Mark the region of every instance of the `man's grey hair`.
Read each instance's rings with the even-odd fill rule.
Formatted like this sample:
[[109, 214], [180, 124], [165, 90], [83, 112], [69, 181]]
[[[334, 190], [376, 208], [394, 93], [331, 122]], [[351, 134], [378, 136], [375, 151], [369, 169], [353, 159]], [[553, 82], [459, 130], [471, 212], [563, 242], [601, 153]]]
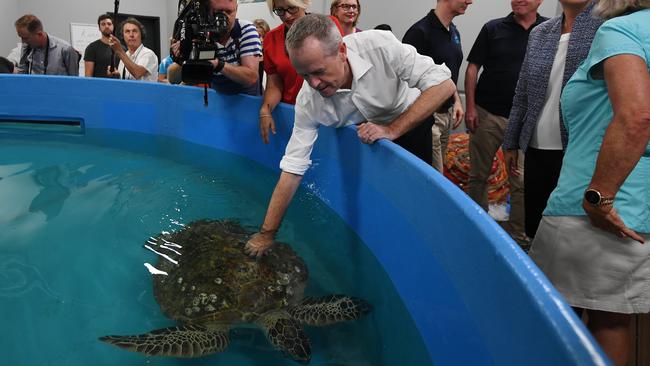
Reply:
[[331, 56], [336, 54], [342, 41], [342, 37], [338, 28], [332, 19], [328, 16], [320, 14], [309, 14], [301, 18], [292, 25], [287, 35], [286, 42], [287, 49], [296, 50], [300, 49], [303, 45], [306, 39], [312, 37], [321, 42], [326, 55]]
[[592, 13], [596, 16], [606, 19], [613, 18], [624, 14], [625, 13], [650, 8], [650, 0], [599, 0]]

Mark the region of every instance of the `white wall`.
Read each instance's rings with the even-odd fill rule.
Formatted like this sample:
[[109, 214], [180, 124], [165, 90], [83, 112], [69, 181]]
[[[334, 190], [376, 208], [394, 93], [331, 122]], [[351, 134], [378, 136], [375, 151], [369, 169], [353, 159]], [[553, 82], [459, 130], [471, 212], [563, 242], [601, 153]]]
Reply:
[[[18, 17], [30, 11], [41, 18], [47, 31], [59, 37], [70, 40], [70, 22], [94, 24], [99, 14], [113, 11], [114, 1], [108, 0], [0, 0], [0, 55], [6, 56], [18, 41], [13, 24]], [[361, 29], [371, 29], [378, 24], [386, 23], [391, 25], [396, 36], [400, 39], [409, 27], [435, 6], [436, 0], [411, 0], [400, 2], [393, 0], [362, 0], [362, 13], [359, 24]], [[453, 22], [459, 27], [465, 58], [469, 52], [474, 41], [483, 24], [491, 19], [504, 16], [510, 12], [510, 0], [476, 0], [469, 8], [465, 15], [457, 17]], [[164, 58], [168, 53], [168, 40], [171, 34], [176, 17], [178, 0], [122, 0], [120, 4], [120, 12], [141, 15], [160, 17], [161, 33], [161, 53]], [[280, 24], [279, 18], [271, 14], [265, 2], [247, 4], [240, 4], [238, 14], [239, 19], [251, 20], [262, 17], [273, 27]], [[544, 0], [540, 8], [540, 14], [553, 17], [557, 12], [558, 2], [554, 0]], [[316, 13], [328, 13], [330, 0], [313, 0], [310, 11]], [[459, 88], [463, 89], [465, 64], [460, 71]]]
[[[385, 23], [390, 24], [397, 38], [401, 40], [407, 29], [414, 23], [423, 17], [435, 6], [436, 0], [408, 0], [404, 2], [398, 2], [394, 0], [361, 0], [362, 12], [358, 26], [362, 29], [371, 29], [380, 24]], [[461, 40], [465, 58], [466, 58], [483, 24], [492, 19], [504, 16], [511, 12], [510, 0], [476, 0], [468, 9], [465, 15], [455, 18], [454, 22], [458, 27], [461, 34]], [[272, 28], [280, 23], [279, 18], [271, 15], [265, 2], [250, 4], [240, 4], [238, 14], [239, 18], [251, 20], [260, 17], [268, 21]], [[554, 0], [544, 0], [539, 9], [539, 13], [548, 17], [555, 16], [560, 4]], [[312, 0], [311, 12], [329, 14], [330, 0]], [[464, 90], [464, 74], [466, 66], [466, 61], [461, 67], [458, 85], [460, 90]]]
[[277, 26], [281, 23], [280, 19], [276, 15], [271, 13], [266, 2], [257, 2], [259, 3], [240, 4], [238, 8], [238, 17], [239, 19], [252, 21], [259, 18], [266, 20], [269, 24], [271, 29]]
[[15, 29], [13, 25], [18, 17], [18, 0], [0, 0], [0, 26], [2, 27], [2, 31], [0, 31], [0, 56], [6, 57], [19, 41]]
[[[96, 24], [97, 18], [101, 13], [113, 12], [114, 6], [114, 0], [58, 0], [54, 1], [42, 0], [1, 0], [2, 6], [0, 20], [9, 17], [10, 21], [0, 21], [0, 44], [3, 47], [1, 53], [5, 55], [10, 51], [4, 49], [19, 41], [13, 24], [17, 18], [27, 13], [32, 13], [41, 19], [44, 25], [45, 31], [70, 42], [70, 23], [83, 23]], [[138, 15], [155, 16], [160, 18], [161, 44], [161, 52], [164, 58], [168, 53], [168, 36], [171, 32], [168, 21], [169, 17], [168, 12], [169, 8], [165, 2], [158, 0], [122, 0], [120, 4], [119, 12]], [[12, 13], [12, 4], [17, 4], [13, 6], [16, 10]], [[5, 16], [5, 9], [9, 10]]]
[[[410, 0], [403, 2], [399, 2], [392, 0], [361, 0], [362, 12], [358, 26], [362, 29], [371, 29], [380, 23], [390, 24], [397, 38], [401, 40], [403, 36], [410, 26], [425, 16], [435, 6], [436, 0]], [[453, 22], [457, 25], [460, 33], [464, 56], [466, 58], [482, 26], [489, 20], [505, 16], [511, 11], [510, 0], [475, 0], [464, 15], [456, 17]], [[555, 15], [558, 7], [558, 2], [554, 0], [544, 0], [539, 9], [539, 13], [544, 16], [551, 17]], [[460, 91], [464, 90], [464, 77], [466, 62], [461, 67], [458, 85]]]

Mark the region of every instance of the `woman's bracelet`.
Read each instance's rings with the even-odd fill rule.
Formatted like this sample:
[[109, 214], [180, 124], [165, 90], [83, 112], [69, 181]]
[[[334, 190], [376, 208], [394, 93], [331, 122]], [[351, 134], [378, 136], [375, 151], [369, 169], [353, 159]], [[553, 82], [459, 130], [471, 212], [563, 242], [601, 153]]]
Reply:
[[260, 118], [265, 117], [272, 117], [272, 115], [270, 114], [260, 114], [259, 116]]

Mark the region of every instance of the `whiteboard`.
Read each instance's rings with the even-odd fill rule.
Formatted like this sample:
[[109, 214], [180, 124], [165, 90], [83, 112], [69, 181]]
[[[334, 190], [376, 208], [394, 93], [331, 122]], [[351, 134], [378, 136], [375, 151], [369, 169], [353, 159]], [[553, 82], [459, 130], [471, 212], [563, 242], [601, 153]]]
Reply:
[[82, 56], [80, 61], [79, 70], [79, 75], [84, 77], [85, 71], [83, 57], [86, 47], [91, 43], [101, 38], [101, 33], [97, 24], [70, 23], [70, 39], [72, 47], [76, 50], [81, 53]]

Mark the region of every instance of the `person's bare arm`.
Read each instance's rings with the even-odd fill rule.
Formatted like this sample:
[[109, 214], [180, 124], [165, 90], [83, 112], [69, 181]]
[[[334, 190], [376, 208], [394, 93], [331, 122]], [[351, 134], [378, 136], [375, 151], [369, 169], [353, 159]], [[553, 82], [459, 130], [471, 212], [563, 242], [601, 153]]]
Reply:
[[125, 66], [128, 71], [133, 77], [134, 79], [138, 80], [148, 74], [148, 70], [143, 66], [139, 65], [134, 62], [128, 57], [124, 51], [120, 52], [116, 52], [116, 54], [120, 59]]
[[376, 140], [384, 138], [392, 141], [406, 133], [429, 116], [452, 95], [456, 90], [454, 83], [448, 79], [440, 84], [430, 87], [421, 94], [408, 109], [389, 124], [384, 126], [375, 124], [370, 122], [359, 125], [357, 129], [358, 135], [362, 142], [369, 144], [373, 144]]
[[[237, 65], [226, 62], [221, 72], [225, 76], [231, 80], [239, 84], [248, 86], [257, 82], [259, 75], [259, 67], [260, 57], [251, 55], [249, 56], [245, 56], [241, 58], [241, 65]], [[219, 61], [215, 59], [216, 60], [212, 60], [213, 66], [216, 67]]]
[[452, 110], [453, 120], [453, 124], [452, 128], [454, 129], [458, 128], [458, 127], [462, 121], [465, 112], [464, 112], [462, 104], [462, 101], [457, 90], [454, 94], [454, 104]]
[[259, 232], [253, 235], [246, 245], [245, 249], [248, 254], [259, 257], [265, 253], [272, 245], [277, 231], [289, 205], [301, 181], [303, 176], [286, 172], [282, 172], [271, 198], [263, 224]]
[[464, 85], [465, 87], [466, 109], [465, 120], [466, 126], [471, 133], [474, 133], [478, 127], [480, 122], [476, 108], [475, 100], [476, 86], [477, 88], [478, 73], [480, 69], [480, 65], [469, 63], [466, 70]]
[[85, 78], [86, 77], [92, 77], [94, 72], [94, 65], [95, 63], [91, 61], [84, 61]]
[[275, 123], [271, 114], [275, 107], [280, 103], [284, 86], [282, 79], [278, 74], [267, 74], [266, 85], [264, 92], [262, 105], [259, 112], [259, 118], [260, 132], [262, 139], [265, 144], [269, 144], [269, 131], [274, 134], [276, 133]]
[[[609, 96], [612, 104], [614, 115], [606, 131], [598, 157], [594, 174], [589, 187], [597, 190], [606, 197], [615, 197], [621, 186], [637, 164], [647, 148], [650, 138], [650, 106], [648, 102], [650, 98], [650, 76], [646, 63], [638, 56], [627, 54], [623, 54], [608, 58], [604, 62], [604, 73]], [[583, 207], [593, 225], [622, 237], [628, 237], [643, 243], [643, 238], [625, 225], [612, 205], [593, 206], [583, 200]]]

